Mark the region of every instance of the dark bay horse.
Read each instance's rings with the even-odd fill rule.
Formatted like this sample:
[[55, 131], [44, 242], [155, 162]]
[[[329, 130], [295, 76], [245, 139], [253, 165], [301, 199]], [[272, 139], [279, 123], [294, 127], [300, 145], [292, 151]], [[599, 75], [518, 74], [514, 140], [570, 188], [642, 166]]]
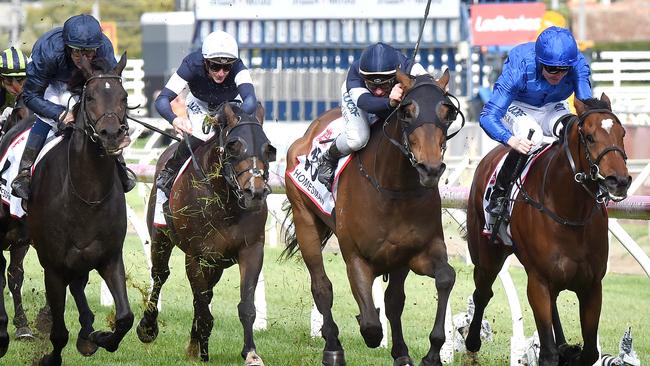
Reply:
[[[92, 355], [99, 346], [113, 353], [134, 322], [127, 298], [122, 250], [127, 226], [125, 196], [119, 179], [115, 157], [129, 143], [127, 117], [127, 94], [121, 83], [121, 73], [126, 63], [125, 53], [115, 68], [110, 70], [100, 58], [93, 61], [93, 66], [84, 56], [80, 70], [84, 77], [80, 100], [75, 110], [75, 121], [71, 132], [67, 129], [64, 139], [49, 152], [35, 169], [31, 185], [32, 195], [27, 203], [27, 228], [44, 271], [47, 300], [51, 308], [53, 321], [50, 337], [54, 350], [41, 359], [41, 365], [62, 365], [61, 352], [69, 340], [64, 320], [66, 289], [68, 285], [77, 305], [81, 327], [76, 346], [83, 355]], [[108, 286], [116, 304], [114, 331], [93, 331], [94, 316], [88, 307], [84, 292], [89, 270], [97, 270]]]
[[[239, 317], [243, 327], [244, 343], [241, 353], [246, 366], [263, 366], [262, 359], [257, 355], [253, 335], [253, 325], [256, 315], [254, 295], [263, 261], [267, 213], [266, 198], [271, 191], [267, 183], [269, 163], [275, 160], [275, 149], [270, 143], [262, 128], [264, 109], [259, 105], [255, 116], [246, 114], [237, 106], [226, 103], [217, 114], [214, 136], [199, 147], [194, 154], [193, 161], [173, 185], [166, 215], [167, 227], [155, 226], [153, 222], [157, 190], [153, 187], [149, 201], [147, 220], [152, 241], [152, 269], [151, 274], [154, 284], [143, 316], [136, 330], [141, 341], [151, 343], [158, 335], [158, 314], [157, 305], [161, 289], [170, 274], [168, 263], [173, 247], [177, 246], [185, 253], [186, 271], [194, 297], [194, 317], [186, 353], [191, 359], [199, 356], [202, 361], [209, 361], [208, 341], [213, 325], [213, 317], [210, 312], [209, 305], [213, 296], [213, 288], [219, 281], [225, 269], [239, 263], [241, 300], [238, 306]], [[157, 169], [158, 173], [178, 145], [171, 145], [158, 160]]]
[[[332, 233], [337, 237], [346, 266], [351, 289], [360, 311], [359, 321], [361, 333], [367, 346], [378, 347], [382, 339], [382, 326], [372, 298], [371, 288], [375, 277], [388, 274], [389, 283], [385, 293], [386, 314], [392, 330], [392, 355], [395, 365], [413, 365], [403, 336], [401, 318], [405, 300], [404, 283], [409, 271], [434, 278], [438, 296], [435, 323], [429, 338], [431, 346], [421, 365], [441, 365], [439, 351], [445, 340], [444, 325], [445, 311], [450, 293], [455, 280], [455, 271], [448, 263], [447, 253], [441, 222], [441, 204], [437, 183], [445, 168], [443, 157], [446, 146], [448, 126], [456, 119], [458, 110], [445, 90], [450, 73], [446, 71], [438, 81], [426, 74], [413, 79], [401, 72], [396, 75], [404, 90], [404, 101], [385, 122], [377, 122], [371, 126], [371, 136], [367, 146], [353, 156], [350, 167], [341, 173], [334, 213], [331, 217], [322, 213], [309, 198], [303, 194], [287, 175], [286, 192], [291, 205], [295, 235], [289, 230], [285, 230], [287, 245], [284, 253], [290, 256], [300, 250], [311, 277], [311, 290], [317, 308], [324, 318], [322, 333], [325, 343], [322, 361], [324, 366], [345, 365], [344, 351], [338, 336], [339, 331], [331, 312], [333, 301], [332, 285], [325, 271], [321, 251]], [[329, 122], [341, 116], [340, 109], [333, 109], [322, 115], [311, 124], [304, 136], [292, 144], [287, 153], [287, 173], [294, 169], [300, 155], [308, 154], [313, 139], [326, 128]]]
[[[625, 131], [617, 117], [612, 113], [609, 99], [604, 93], [600, 99], [574, 100], [578, 116], [569, 116], [564, 121], [564, 131], [561, 139], [534, 163], [514, 204], [510, 223], [514, 248], [499, 244], [491, 244], [488, 237], [483, 234], [484, 216], [482, 203], [488, 178], [501, 158], [509, 149], [502, 146], [497, 147], [484, 157], [477, 168], [469, 197], [467, 223], [469, 249], [474, 266], [474, 280], [476, 288], [472, 296], [476, 307], [466, 340], [467, 350], [475, 352], [479, 350], [481, 345], [479, 334], [485, 308], [493, 295], [491, 287], [507, 256], [514, 252], [526, 270], [528, 277], [528, 300], [533, 312], [540, 341], [539, 365], [548, 366], [566, 362], [571, 365], [591, 365], [598, 359], [597, 336], [602, 298], [601, 281], [605, 274], [608, 255], [608, 219], [605, 205], [610, 200], [618, 201], [626, 197], [631, 178], [628, 172], [623, 142]], [[557, 295], [564, 290], [570, 290], [576, 293], [579, 303], [580, 321], [584, 346], [580, 353], [566, 344], [556, 305]]]

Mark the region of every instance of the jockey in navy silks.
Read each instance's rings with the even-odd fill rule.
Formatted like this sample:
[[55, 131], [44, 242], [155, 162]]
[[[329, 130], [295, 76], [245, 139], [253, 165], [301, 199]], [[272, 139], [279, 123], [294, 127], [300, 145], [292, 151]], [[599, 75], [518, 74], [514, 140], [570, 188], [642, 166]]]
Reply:
[[[553, 137], [558, 131], [552, 131], [557, 120], [570, 112], [566, 99], [573, 93], [580, 100], [592, 98], [590, 80], [591, 70], [584, 57], [578, 50], [576, 41], [568, 29], [553, 26], [543, 31], [534, 42], [522, 44], [513, 48], [504, 64], [502, 73], [495, 83], [492, 96], [483, 109], [479, 119], [480, 125], [491, 138], [512, 148], [507, 157], [498, 175], [486, 210], [490, 215], [504, 217], [509, 197], [505, 197], [507, 190], [521, 172], [515, 169], [518, 160], [541, 145], [545, 136]], [[531, 140], [527, 138], [530, 128], [535, 131]]]
[[[155, 101], [156, 108], [160, 115], [173, 125], [177, 133], [187, 133], [186, 141], [181, 141], [177, 149], [160, 172], [156, 182], [157, 187], [168, 196], [177, 173], [181, 166], [191, 155], [189, 144], [193, 151], [212, 136], [213, 132], [206, 123], [206, 119], [213, 118], [218, 107], [225, 102], [238, 99], [242, 101], [241, 108], [245, 113], [254, 114], [258, 105], [249, 71], [240, 58], [236, 41], [228, 32], [216, 31], [209, 34], [203, 42], [201, 50], [196, 50], [185, 57], [178, 69], [171, 77]], [[171, 103], [185, 87], [189, 87], [186, 103], [188, 117], [178, 116], [172, 111]]]
[[[90, 15], [82, 14], [70, 17], [62, 27], [55, 28], [46, 33], [37, 40], [32, 49], [32, 60], [27, 66], [27, 79], [24, 86], [23, 96], [26, 106], [36, 114], [37, 118], [31, 129], [19, 167], [19, 172], [12, 184], [12, 194], [26, 200], [30, 194], [31, 168], [44, 144], [47, 136], [52, 127], [73, 122], [73, 114], [69, 112], [77, 101], [67, 89], [67, 84], [76, 69], [80, 69], [82, 57], [90, 61], [96, 58], [104, 58], [112, 68], [117, 64], [111, 42], [102, 32], [99, 22]], [[135, 176], [128, 169], [121, 154], [116, 157], [119, 176], [125, 192], [130, 191], [136, 184]]]
[[386, 44], [380, 42], [367, 47], [362, 53], [360, 59], [353, 62], [349, 69], [346, 80], [341, 89], [342, 97], [341, 104], [342, 114], [345, 121], [345, 132], [340, 134], [325, 153], [321, 155], [318, 170], [318, 180], [322, 183], [331, 191], [334, 175], [340, 158], [361, 149], [367, 144], [370, 134], [370, 124], [379, 119], [386, 119], [394, 109], [401, 102], [403, 91], [400, 83], [396, 83], [396, 73], [398, 69], [403, 72], [415, 76], [428, 73], [420, 64], [415, 63], [400, 51]]
[[20, 49], [11, 46], [0, 53], [0, 113], [0, 128], [2, 127], [18, 103], [23, 104], [21, 96], [26, 76], [26, 68], [29, 60]]

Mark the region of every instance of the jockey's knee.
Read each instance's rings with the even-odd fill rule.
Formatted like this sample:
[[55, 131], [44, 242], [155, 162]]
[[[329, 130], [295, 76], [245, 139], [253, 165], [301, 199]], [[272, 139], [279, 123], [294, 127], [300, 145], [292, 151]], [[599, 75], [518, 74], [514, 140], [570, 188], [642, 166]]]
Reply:
[[353, 151], [358, 151], [365, 147], [369, 139], [369, 132], [355, 131], [351, 133], [346, 133], [346, 142], [349, 148]]

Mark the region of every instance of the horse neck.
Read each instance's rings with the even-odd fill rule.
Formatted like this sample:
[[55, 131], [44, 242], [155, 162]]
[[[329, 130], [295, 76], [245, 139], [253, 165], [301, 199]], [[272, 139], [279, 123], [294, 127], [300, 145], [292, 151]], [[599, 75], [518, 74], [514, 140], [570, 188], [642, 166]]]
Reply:
[[[221, 170], [223, 162], [218, 148], [215, 143], [206, 143], [194, 151], [194, 156], [197, 160], [199, 167], [206, 176], [201, 179], [202, 173], [197, 171], [192, 162], [190, 162], [190, 167], [194, 172], [197, 179], [208, 180], [201, 184], [196, 192], [198, 196], [214, 196], [217, 200], [213, 200], [230, 212], [238, 207]], [[214, 173], [219, 170], [218, 174]]]
[[116, 165], [115, 158], [106, 154], [101, 148], [99, 144], [92, 142], [88, 136], [82, 131], [83, 120], [79, 117], [75, 123], [80, 123], [73, 132], [68, 143], [68, 151], [66, 151], [70, 179], [75, 183], [75, 190], [83, 194], [84, 197], [91, 197], [95, 198], [99, 196], [105, 195], [108, 190], [112, 188], [115, 178], [115, 173]]
[[[421, 189], [417, 172], [410, 162], [397, 146], [393, 145], [384, 135], [382, 128], [383, 121], [377, 121], [377, 130], [371, 136], [373, 141], [371, 141], [373, 148], [361, 150], [364, 151], [369, 151], [364, 162], [369, 169], [370, 174], [375, 176], [379, 184], [384, 188], [397, 191], [403, 191]], [[396, 118], [392, 117], [389, 121], [386, 127], [386, 134], [401, 144], [402, 140], [402, 131]]]

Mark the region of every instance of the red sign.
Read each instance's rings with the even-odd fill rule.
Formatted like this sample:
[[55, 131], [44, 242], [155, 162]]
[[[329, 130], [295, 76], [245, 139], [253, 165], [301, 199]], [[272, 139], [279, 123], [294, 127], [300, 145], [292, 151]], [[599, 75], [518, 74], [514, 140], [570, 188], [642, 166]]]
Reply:
[[494, 4], [480, 4], [471, 6], [471, 18], [472, 44], [476, 46], [515, 45], [535, 40], [541, 27], [545, 9], [545, 3]]

